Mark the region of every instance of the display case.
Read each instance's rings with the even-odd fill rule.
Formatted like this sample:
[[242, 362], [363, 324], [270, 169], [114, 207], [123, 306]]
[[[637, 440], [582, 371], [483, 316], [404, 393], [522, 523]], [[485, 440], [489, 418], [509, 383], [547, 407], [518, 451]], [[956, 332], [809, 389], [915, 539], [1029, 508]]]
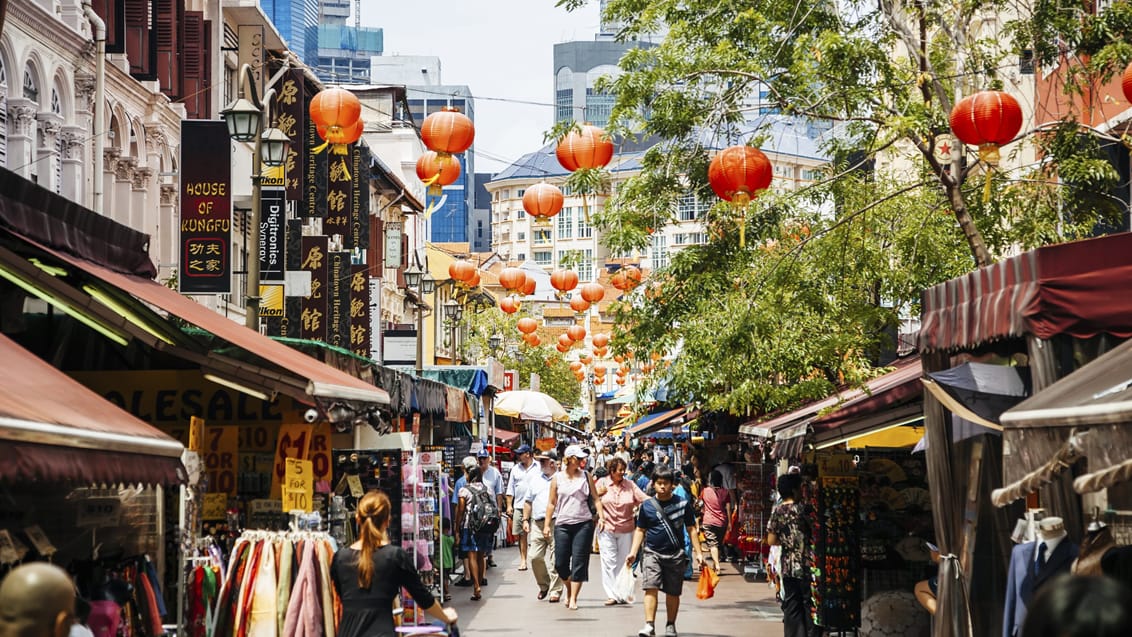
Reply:
[[808, 561], [811, 566], [811, 592], [813, 599], [813, 622], [829, 631], [854, 630], [860, 626], [861, 596], [860, 571], [861, 565], [859, 499], [860, 494], [858, 480], [855, 476], [825, 476], [807, 485], [804, 495], [807, 507], [813, 512]]
[[769, 547], [765, 541], [765, 534], [773, 502], [772, 498], [775, 470], [774, 465], [759, 463], [736, 463], [736, 484], [738, 496], [737, 504], [739, 527], [736, 547], [742, 559], [742, 573], [747, 581], [754, 581], [767, 576], [766, 562], [769, 555]]
[[[442, 451], [407, 451], [402, 460], [401, 517], [401, 545], [412, 556], [422, 581], [438, 599], [442, 597], [444, 573], [442, 555], [443, 512], [441, 488]], [[411, 596], [402, 595], [405, 623], [419, 623], [427, 620], [420, 609], [415, 608]]]

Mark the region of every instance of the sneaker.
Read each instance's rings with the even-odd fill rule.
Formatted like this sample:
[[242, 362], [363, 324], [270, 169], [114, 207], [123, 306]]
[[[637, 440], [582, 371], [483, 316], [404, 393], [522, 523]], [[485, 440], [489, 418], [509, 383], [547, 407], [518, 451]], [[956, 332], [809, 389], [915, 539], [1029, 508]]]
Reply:
[[637, 633], [638, 637], [655, 637], [655, 630], [653, 624], [645, 623], [644, 627], [640, 629]]
[[667, 624], [665, 630], [664, 637], [677, 637], [677, 632], [674, 624]]

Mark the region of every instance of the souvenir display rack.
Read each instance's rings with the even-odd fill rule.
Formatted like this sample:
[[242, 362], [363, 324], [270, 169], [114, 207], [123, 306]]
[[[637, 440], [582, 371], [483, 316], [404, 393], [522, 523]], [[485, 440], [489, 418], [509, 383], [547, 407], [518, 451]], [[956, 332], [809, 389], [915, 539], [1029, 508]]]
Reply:
[[348, 519], [352, 520], [356, 511], [358, 500], [369, 490], [378, 489], [387, 494], [391, 502], [391, 519], [389, 528], [390, 540], [394, 543], [401, 543], [402, 482], [401, 478], [402, 450], [336, 450], [332, 452], [334, 494], [343, 496]]
[[[422, 581], [438, 599], [443, 595], [442, 583], [445, 576], [441, 551], [441, 537], [443, 526], [443, 509], [439, 500], [441, 487], [442, 451], [406, 451], [403, 458], [401, 527], [402, 547], [412, 555]], [[404, 609], [403, 622], [418, 624], [427, 620], [423, 613], [415, 607], [410, 595], [402, 595]]]
[[859, 480], [852, 476], [827, 476], [819, 478], [818, 489], [808, 484], [804, 495], [807, 506], [813, 512], [809, 551], [814, 623], [828, 630], [854, 630], [860, 626], [861, 602], [859, 528]]
[[751, 581], [768, 576], [766, 562], [770, 548], [764, 540], [772, 504], [772, 492], [774, 484], [775, 468], [773, 464], [753, 463], [735, 463], [738, 500], [739, 539], [737, 548], [743, 560], [742, 571], [745, 579]]

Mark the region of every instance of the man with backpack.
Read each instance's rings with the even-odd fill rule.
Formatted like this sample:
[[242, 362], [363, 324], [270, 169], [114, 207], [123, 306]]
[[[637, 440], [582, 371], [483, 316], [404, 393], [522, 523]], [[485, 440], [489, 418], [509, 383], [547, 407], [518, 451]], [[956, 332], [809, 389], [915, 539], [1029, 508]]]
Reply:
[[482, 586], [486, 581], [483, 575], [486, 567], [485, 559], [487, 551], [493, 544], [495, 534], [499, 527], [501, 517], [499, 505], [496, 496], [483, 482], [479, 467], [472, 467], [466, 470], [467, 484], [460, 490], [456, 518], [461, 529], [461, 548], [468, 553], [471, 580], [473, 584], [472, 602], [482, 598]]

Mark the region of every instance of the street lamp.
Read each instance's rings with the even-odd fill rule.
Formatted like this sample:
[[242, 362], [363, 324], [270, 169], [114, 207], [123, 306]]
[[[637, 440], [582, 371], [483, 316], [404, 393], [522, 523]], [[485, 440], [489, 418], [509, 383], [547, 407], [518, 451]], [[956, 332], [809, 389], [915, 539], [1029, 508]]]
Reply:
[[278, 128], [265, 126], [270, 120], [270, 105], [275, 96], [274, 87], [265, 91], [262, 102], [258, 98], [252, 79], [251, 65], [243, 64], [239, 72], [240, 91], [237, 99], [221, 112], [226, 122], [231, 139], [241, 142], [255, 142], [252, 160], [252, 192], [251, 215], [249, 226], [249, 249], [245, 290], [246, 314], [246, 326], [259, 332], [260, 221], [262, 166], [278, 167], [283, 165], [289, 152], [290, 138]]
[[451, 298], [443, 303], [443, 309], [445, 320], [450, 331], [449, 352], [452, 366], [456, 364], [456, 333], [458, 324], [462, 318], [463, 312], [463, 305], [456, 300]]
[[415, 260], [404, 273], [406, 285], [418, 294], [418, 302], [416, 306], [416, 327], [417, 331], [416, 342], [416, 366], [417, 376], [420, 377], [423, 367], [423, 318], [428, 305], [424, 302], [423, 297], [433, 294], [435, 290], [435, 278], [425, 269], [418, 266]]
[[494, 333], [488, 340], [489, 346], [491, 350], [493, 356], [495, 356], [498, 350], [502, 343], [503, 337], [498, 333]]

